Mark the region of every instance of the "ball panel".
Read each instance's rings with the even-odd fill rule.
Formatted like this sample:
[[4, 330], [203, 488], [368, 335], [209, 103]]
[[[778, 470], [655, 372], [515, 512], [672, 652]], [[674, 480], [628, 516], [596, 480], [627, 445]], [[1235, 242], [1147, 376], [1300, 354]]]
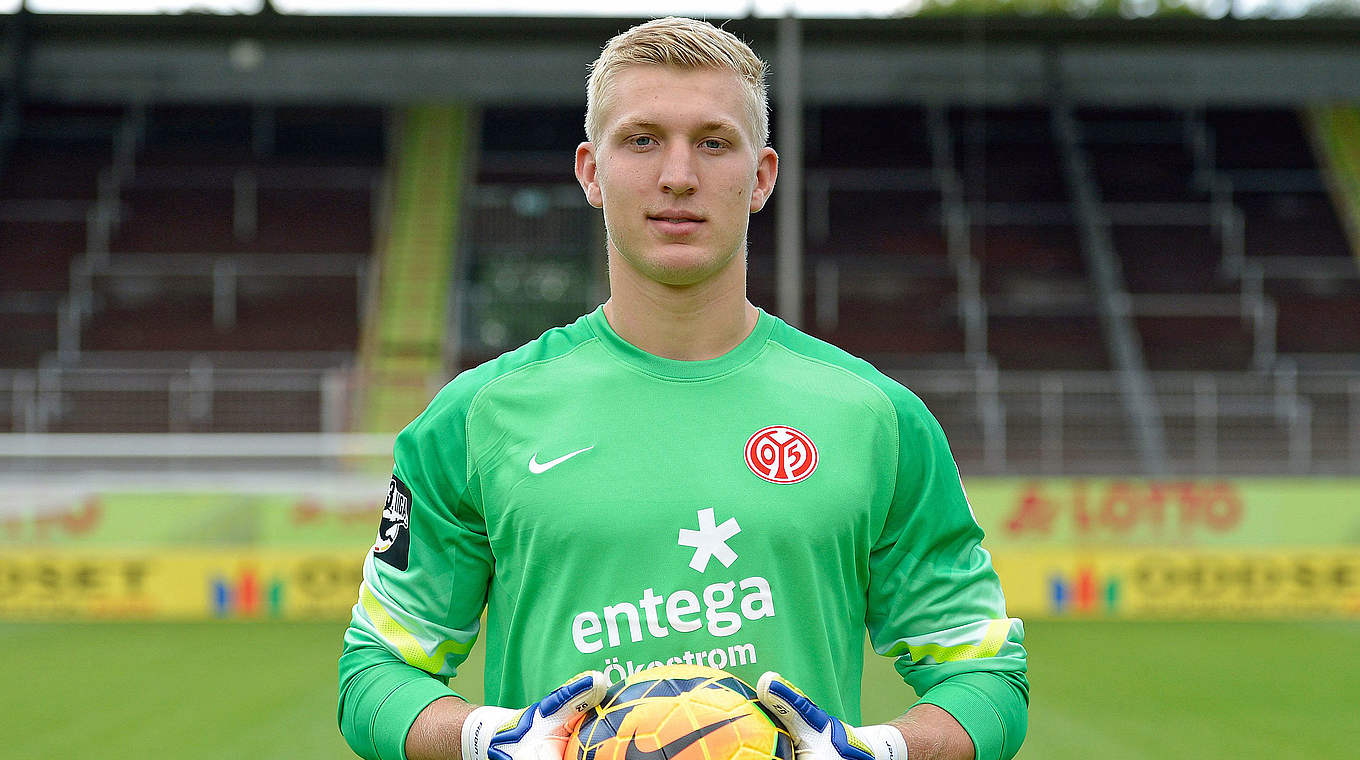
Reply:
[[701, 688], [693, 690], [686, 695], [686, 704], [706, 706], [710, 709], [722, 712], [727, 712], [749, 703], [749, 699], [737, 692], [732, 691], [713, 682], [708, 682]]
[[741, 695], [748, 700], [757, 700], [757, 695], [755, 690], [739, 678], [732, 676], [728, 676], [717, 680], [715, 683], [715, 687], [725, 688]]

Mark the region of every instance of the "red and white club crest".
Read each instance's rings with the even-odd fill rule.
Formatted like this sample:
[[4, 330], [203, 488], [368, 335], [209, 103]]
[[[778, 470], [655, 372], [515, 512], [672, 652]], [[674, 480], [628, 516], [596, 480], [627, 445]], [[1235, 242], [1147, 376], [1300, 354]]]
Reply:
[[753, 473], [767, 481], [780, 484], [796, 483], [809, 477], [817, 467], [818, 461], [817, 449], [809, 437], [797, 429], [781, 424], [761, 429], [750, 437], [745, 446], [745, 461]]

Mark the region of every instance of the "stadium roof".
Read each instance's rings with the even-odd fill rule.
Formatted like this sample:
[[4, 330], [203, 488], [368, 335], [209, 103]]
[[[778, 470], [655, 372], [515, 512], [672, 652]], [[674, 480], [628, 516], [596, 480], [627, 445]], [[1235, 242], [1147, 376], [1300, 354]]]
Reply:
[[[636, 17], [478, 17], [235, 15], [190, 13], [163, 15], [32, 14], [0, 16], [0, 32], [23, 41], [23, 80], [31, 96], [72, 101], [140, 100], [393, 103], [432, 98], [495, 104], [578, 104], [587, 63], [596, 56], [603, 41], [636, 22]], [[811, 103], [864, 103], [909, 100], [940, 103], [1034, 103], [1051, 97], [1055, 85], [1076, 102], [1115, 104], [1281, 104], [1360, 99], [1360, 17], [1217, 21], [1186, 16], [1152, 18], [938, 17], [808, 19], [801, 22], [804, 97]], [[771, 60], [777, 57], [779, 19], [746, 17], [724, 24]], [[777, 85], [783, 73], [776, 60], [772, 76]]]
[[[1307, 14], [1360, 15], [1360, 0], [1120, 0], [1112, 5], [1108, 0], [1072, 0], [1060, 4], [1050, 0], [839, 0], [747, 0], [736, 8], [730, 0], [595, 0], [588, 4], [564, 4], [557, 0], [295, 0], [272, 0], [269, 10], [285, 14], [383, 16], [387, 15], [572, 16], [653, 17], [671, 14], [711, 18], [783, 16], [791, 11], [803, 18], [855, 18], [911, 16], [928, 9], [943, 13], [972, 14], [996, 10], [999, 14], [1081, 16], [1118, 9], [1118, 15], [1129, 18], [1188, 13], [1209, 18], [1296, 18]], [[266, 9], [266, 0], [27, 0], [27, 10], [39, 13], [142, 14], [256, 14]], [[25, 0], [0, 0], [0, 13], [13, 13], [24, 6]]]
[[[587, 42], [597, 49], [604, 39], [647, 16], [614, 16], [396, 15], [371, 16], [341, 15], [218, 14], [193, 12], [180, 14], [127, 14], [33, 13], [24, 17], [0, 15], [0, 28], [22, 21], [30, 41], [115, 42], [137, 47], [173, 39], [188, 40], [251, 35], [260, 39], [305, 39], [315, 43], [360, 38], [375, 42], [417, 39], [531, 44]], [[1186, 15], [1138, 19], [1114, 17], [1073, 18], [1049, 16], [938, 16], [847, 18], [803, 18], [801, 26], [806, 44], [968, 42], [995, 46], [1016, 43], [1125, 43], [1141, 45], [1226, 45], [1257, 42], [1280, 46], [1360, 42], [1360, 17], [1314, 17], [1286, 20], [1250, 19], [1215, 20]], [[730, 17], [723, 26], [754, 42], [769, 43], [774, 39], [777, 17]]]
[[[729, 0], [595, 0], [590, 4], [569, 5], [556, 0], [393, 0], [386, 2], [371, 0], [274, 0], [273, 6], [281, 13], [315, 15], [433, 15], [634, 16], [687, 15], [718, 18], [731, 16], [735, 5]], [[153, 14], [194, 12], [224, 14], [251, 14], [259, 12], [264, 6], [263, 0], [28, 0], [28, 9], [41, 13]], [[866, 17], [895, 15], [921, 7], [921, 0], [749, 0], [737, 7], [742, 16], [767, 17], [785, 15], [791, 8], [803, 17]], [[13, 12], [20, 7], [22, 0], [0, 0], [0, 11]]]

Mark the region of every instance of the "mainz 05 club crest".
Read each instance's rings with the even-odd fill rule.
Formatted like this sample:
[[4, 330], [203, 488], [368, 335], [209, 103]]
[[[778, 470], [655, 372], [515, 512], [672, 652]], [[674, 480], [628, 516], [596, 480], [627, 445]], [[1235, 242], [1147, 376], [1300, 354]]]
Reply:
[[806, 434], [790, 426], [777, 425], [764, 428], [753, 434], [745, 444], [745, 461], [752, 472], [761, 478], [772, 483], [783, 484], [796, 483], [805, 479], [813, 473], [818, 463], [818, 452], [812, 441]]

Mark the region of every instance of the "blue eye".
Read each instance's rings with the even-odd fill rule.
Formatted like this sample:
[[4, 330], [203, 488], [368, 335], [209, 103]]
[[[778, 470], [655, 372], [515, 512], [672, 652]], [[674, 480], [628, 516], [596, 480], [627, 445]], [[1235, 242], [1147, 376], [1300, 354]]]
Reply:
[[649, 136], [641, 136], [634, 138], [633, 143], [638, 146], [643, 147], [650, 144], [654, 140]]

